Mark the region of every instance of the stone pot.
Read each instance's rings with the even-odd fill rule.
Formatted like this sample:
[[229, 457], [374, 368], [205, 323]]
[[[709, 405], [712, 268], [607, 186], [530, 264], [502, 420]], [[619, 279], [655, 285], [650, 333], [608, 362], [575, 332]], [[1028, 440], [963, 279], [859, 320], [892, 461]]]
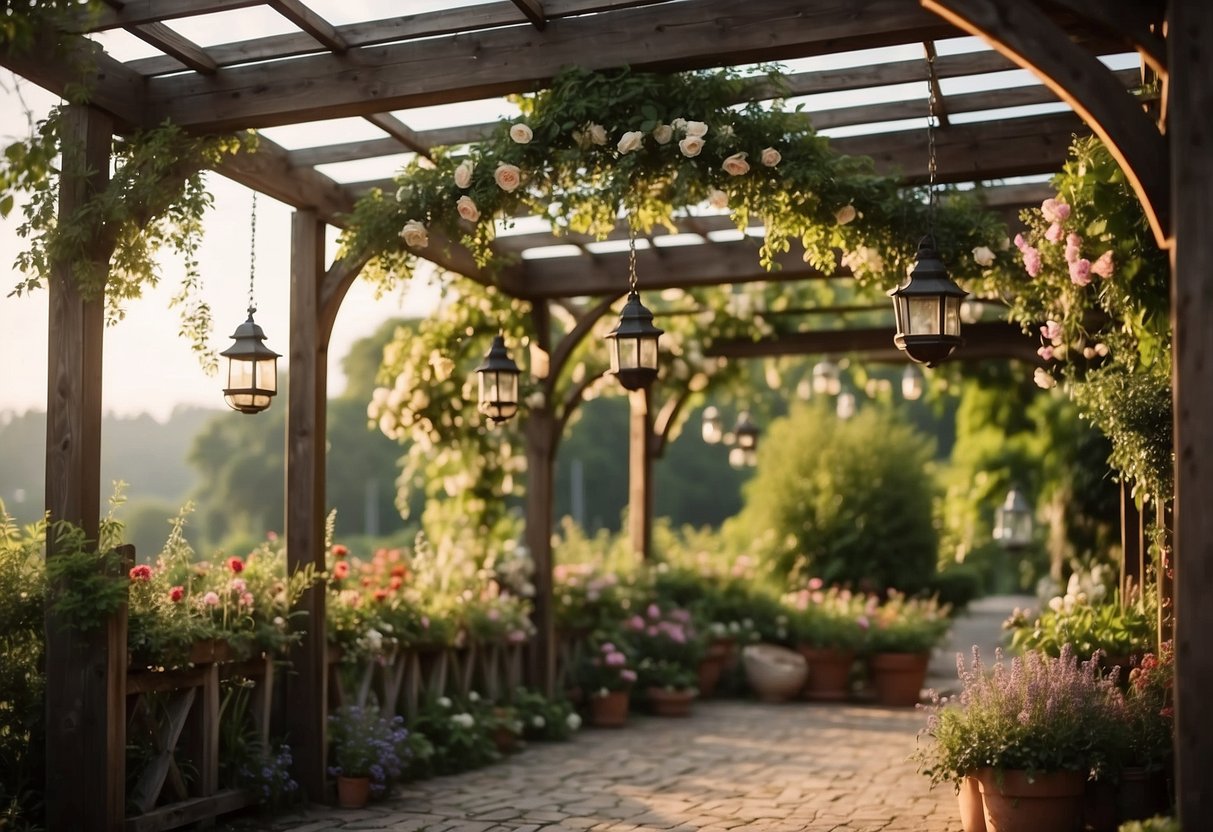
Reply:
[[745, 647], [742, 652], [742, 659], [748, 684], [761, 701], [778, 703], [787, 701], [795, 696], [803, 686], [807, 673], [805, 658], [796, 652], [776, 645], [757, 644]]
[[986, 832], [1075, 832], [1081, 828], [1086, 776], [1084, 772], [1062, 771], [1036, 774], [1030, 780], [1026, 772], [1017, 770], [997, 771], [993, 769], [983, 769], [977, 774], [983, 801]]

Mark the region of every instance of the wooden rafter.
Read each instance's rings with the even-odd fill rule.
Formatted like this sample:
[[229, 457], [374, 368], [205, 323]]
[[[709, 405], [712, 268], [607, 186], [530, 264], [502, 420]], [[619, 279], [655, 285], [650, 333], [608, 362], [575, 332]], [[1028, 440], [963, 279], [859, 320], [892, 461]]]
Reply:
[[94, 32], [184, 18], [263, 5], [266, 0], [126, 0], [120, 4], [106, 3], [111, 7], [100, 12], [88, 11], [80, 15], [81, 31]]
[[326, 48], [338, 53], [346, 51], [349, 47], [348, 43], [332, 25], [298, 0], [269, 0], [269, 5]]
[[547, 26], [546, 14], [540, 0], [511, 0], [514, 4], [538, 30], [542, 30]]
[[205, 49], [186, 38], [162, 23], [148, 23], [127, 27], [131, 33], [180, 62], [184, 66], [204, 75], [211, 75], [218, 71], [218, 63], [208, 55]]

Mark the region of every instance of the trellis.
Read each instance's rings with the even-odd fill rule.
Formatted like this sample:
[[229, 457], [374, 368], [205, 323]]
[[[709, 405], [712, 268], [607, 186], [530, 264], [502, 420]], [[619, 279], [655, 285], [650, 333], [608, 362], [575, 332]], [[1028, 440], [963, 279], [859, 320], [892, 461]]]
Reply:
[[[1213, 8], [1200, 0], [1131, 0], [1111, 11], [1092, 0], [922, 0], [869, 0], [840, 7], [822, 0], [513, 0], [335, 26], [299, 0], [106, 0], [106, 12], [80, 21], [81, 32], [121, 28], [156, 47], [160, 55], [123, 64], [100, 52], [83, 63], [45, 60], [53, 40], [83, 52], [87, 43], [75, 34], [45, 33], [31, 53], [0, 53], [0, 63], [55, 92], [84, 79], [92, 89], [88, 107], [72, 107], [64, 124], [95, 178], [66, 177], [60, 209], [66, 213], [103, 178], [111, 135], [172, 120], [197, 132], [269, 127], [353, 115], [382, 131], [381, 138], [289, 150], [269, 142], [226, 163], [220, 173], [293, 206], [287, 536], [292, 564], [323, 564], [325, 355], [335, 313], [363, 262], [325, 263], [324, 226], [339, 225], [359, 194], [380, 182], [337, 182], [315, 166], [473, 141], [485, 134], [483, 124], [419, 131], [394, 112], [536, 89], [566, 64], [675, 70], [804, 57], [917, 43], [933, 56], [937, 41], [972, 32], [996, 50], [793, 74], [793, 94], [857, 91], [910, 82], [930, 83], [942, 102], [939, 148], [941, 182], [979, 182], [1057, 170], [1072, 134], [1092, 129], [1110, 146], [1138, 192], [1159, 240], [1173, 250], [1176, 447], [1175, 551], [1177, 564], [1178, 778], [1182, 820], [1190, 825], [1213, 820], [1213, 793], [1198, 786], [1213, 764], [1213, 720], [1197, 704], [1213, 680], [1213, 653], [1200, 638], [1213, 629], [1213, 610], [1200, 599], [1213, 588], [1213, 516], [1198, 503], [1213, 490], [1213, 426], [1206, 417], [1213, 331], [1203, 324], [1213, 290], [1213, 239], [1201, 225], [1213, 212], [1213, 150], [1201, 136], [1213, 98], [1213, 62], [1202, 51], [1213, 35]], [[117, 829], [122, 823], [121, 696], [111, 684], [123, 653], [115, 630], [85, 640], [48, 622], [50, 825], [52, 829]], [[102, 308], [75, 291], [63, 262], [52, 285], [46, 508], [94, 535], [98, 523]], [[624, 254], [596, 250], [590, 240], [519, 234], [497, 242], [504, 253], [572, 242], [576, 255], [522, 261], [497, 277], [501, 289], [534, 301], [541, 346], [547, 348], [547, 306], [556, 297], [613, 295], [625, 284]], [[708, 219], [686, 219], [681, 230], [700, 242], [680, 249], [677, 269], [661, 258], [660, 234], [641, 255], [642, 290], [773, 279], [758, 268], [752, 241], [721, 240]], [[313, 634], [296, 652], [289, 718], [305, 788], [321, 795], [324, 783], [325, 648], [323, 594], [313, 590], [301, 601]], [[545, 408], [528, 421], [528, 541], [538, 561], [539, 671], [550, 681], [556, 665], [550, 605], [551, 466], [562, 420]], [[173, 20], [259, 5], [274, 9], [295, 26], [294, 32], [227, 44], [196, 44], [172, 28]], [[923, 131], [862, 130], [833, 144], [844, 153], [870, 155], [882, 172], [898, 171], [907, 184], [924, 181], [926, 153]], [[857, 127], [919, 116], [922, 100], [835, 108], [812, 117], [818, 127]], [[942, 96], [942, 81], [1017, 68], [1029, 67], [1043, 83]], [[485, 281], [489, 279], [460, 246], [432, 238], [428, 252], [439, 266]], [[1011, 210], [1045, 196], [1040, 186], [1018, 185], [988, 191], [993, 202]], [[991, 111], [1058, 100], [1075, 111], [1004, 119]], [[1098, 57], [1130, 51], [1140, 55], [1143, 72], [1108, 70]], [[1144, 76], [1161, 90], [1151, 112], [1125, 90]], [[778, 280], [822, 278], [789, 256]], [[859, 333], [804, 336], [861, 339]]]

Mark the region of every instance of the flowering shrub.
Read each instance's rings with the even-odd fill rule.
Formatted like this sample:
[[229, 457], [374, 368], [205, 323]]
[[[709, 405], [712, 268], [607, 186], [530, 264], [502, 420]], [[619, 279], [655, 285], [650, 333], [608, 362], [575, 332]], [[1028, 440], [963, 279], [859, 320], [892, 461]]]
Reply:
[[867, 632], [866, 647], [869, 652], [918, 653], [929, 651], [939, 644], [946, 635], [949, 627], [948, 608], [939, 604], [935, 599], [910, 598], [901, 593], [891, 590], [883, 604], [877, 604], [874, 599], [869, 599], [866, 609], [871, 625]]
[[553, 601], [557, 627], [563, 631], [584, 633], [615, 627], [640, 594], [640, 588], [613, 572], [606, 571], [590, 563], [558, 564], [553, 570]]
[[1130, 671], [1126, 699], [1129, 722], [1124, 728], [1124, 739], [1128, 742], [1123, 764], [1144, 767], [1150, 770], [1165, 770], [1170, 766], [1174, 747], [1174, 653], [1172, 643], [1165, 642], [1157, 654], [1149, 653], [1143, 656], [1139, 664]]
[[484, 708], [478, 700], [461, 702], [442, 696], [425, 705], [412, 723], [414, 730], [423, 734], [432, 746], [433, 751], [425, 775], [445, 775], [480, 767], [500, 759], [492, 735], [493, 722], [476, 714]]
[[928, 708], [930, 715], [915, 756], [922, 771], [935, 783], [960, 780], [963, 776], [986, 767], [1035, 773], [1063, 770], [1083, 772], [1107, 770], [1115, 760], [1126, 713], [1123, 697], [1111, 679], [1100, 677], [1095, 663], [1078, 661], [1073, 651], [1067, 646], [1056, 659], [1034, 651], [1013, 659], [1008, 665], [999, 653], [992, 669], [984, 668], [975, 649], [971, 666], [958, 655], [958, 671], [963, 690], [956, 701], [938, 699]]
[[293, 757], [289, 745], [281, 745], [275, 753], [262, 760], [260, 764], [246, 764], [241, 766], [237, 773], [238, 780], [242, 787], [253, 792], [261, 805], [276, 808], [290, 803], [300, 796], [300, 788], [298, 782], [291, 777], [290, 770], [293, 764]]
[[825, 588], [820, 578], [812, 578], [806, 588], [785, 596], [783, 602], [791, 610], [789, 621], [791, 641], [819, 649], [854, 650], [862, 644], [865, 633], [870, 626], [867, 598], [838, 587]]
[[342, 708], [330, 715], [328, 720], [331, 748], [329, 773], [333, 776], [370, 777], [372, 796], [383, 796], [394, 781], [402, 775], [408, 758], [408, 732], [404, 727], [403, 717], [397, 716], [390, 718], [380, 715], [378, 708], [352, 705]]
[[1084, 598], [1069, 595], [1051, 599], [1047, 610], [1031, 621], [1022, 611], [1016, 610], [1003, 627], [1011, 632], [1011, 647], [1019, 651], [1039, 650], [1057, 657], [1065, 645], [1069, 645], [1076, 654], [1084, 659], [1091, 658], [1097, 651], [1119, 660], [1143, 653], [1153, 645], [1157, 618], [1147, 608], [1137, 605], [1122, 606], [1114, 597], [1102, 603], [1090, 603]]
[[518, 719], [521, 723], [524, 737], [529, 739], [555, 741], [566, 740], [581, 727], [581, 719], [567, 699], [548, 699], [539, 692], [520, 687], [515, 690], [511, 700]]
[[665, 610], [653, 602], [641, 613], [637, 613], [626, 619], [623, 626], [629, 643], [632, 647], [637, 661], [636, 669], [640, 687], [683, 688], [693, 687], [697, 679], [697, 666], [704, 653], [704, 644], [688, 610], [681, 608]]
[[627, 690], [637, 681], [637, 674], [631, 665], [629, 658], [616, 640], [590, 644], [583, 659], [576, 675], [577, 681], [586, 692], [593, 693]]

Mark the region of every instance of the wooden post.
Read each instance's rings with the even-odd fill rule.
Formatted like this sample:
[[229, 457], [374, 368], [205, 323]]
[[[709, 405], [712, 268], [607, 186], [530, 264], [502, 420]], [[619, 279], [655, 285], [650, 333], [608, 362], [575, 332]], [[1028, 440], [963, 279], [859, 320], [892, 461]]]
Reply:
[[1174, 442], [1175, 456], [1174, 545], [1176, 674], [1176, 792], [1181, 825], [1190, 830], [1213, 826], [1213, 790], [1208, 787], [1213, 765], [1213, 710], [1207, 706], [1208, 691], [1213, 689], [1213, 647], [1209, 640], [1213, 624], [1213, 513], [1207, 505], [1213, 490], [1213, 421], [1207, 417], [1213, 402], [1210, 369], [1213, 365], [1213, 330], [1206, 319], [1213, 306], [1213, 235], [1208, 234], [1208, 217], [1213, 216], [1213, 142], [1210, 135], [1209, 113], [1213, 111], [1213, 5], [1203, 0], [1173, 0], [1168, 5], [1167, 43], [1170, 84], [1167, 106], [1171, 160], [1174, 242], [1171, 251], [1173, 272], [1172, 289]]
[[628, 514], [629, 537], [634, 555], [641, 561], [647, 561], [651, 556], [652, 520], [653, 497], [652, 490], [652, 456], [650, 449], [652, 444], [653, 426], [650, 391], [646, 388], [629, 392], [630, 418], [629, 443], [629, 491]]
[[1122, 607], [1129, 606], [1131, 590], [1140, 593], [1144, 572], [1143, 566], [1145, 554], [1143, 520], [1131, 493], [1131, 486], [1123, 480], [1120, 487], [1120, 509], [1122, 553], [1120, 584], [1120, 602]]
[[[62, 625], [48, 608], [46, 659], [46, 823], [50, 831], [115, 832], [123, 826], [125, 791], [125, 633], [118, 621], [110, 621], [98, 631], [85, 635]], [[99, 524], [104, 295], [83, 296], [73, 273], [79, 263], [56, 261], [48, 287], [49, 315], [45, 506], [52, 521], [66, 521], [81, 526], [89, 540], [97, 540]], [[75, 104], [63, 111], [59, 216], [63, 222], [94, 193], [107, 185], [113, 129], [110, 117]], [[88, 266], [99, 278], [107, 274], [109, 251], [92, 252]], [[55, 558], [62, 550], [52, 528], [47, 532], [47, 558]]]
[[1156, 507], [1155, 523], [1159, 533], [1158, 556], [1154, 563], [1158, 603], [1157, 640], [1159, 644], [1172, 640], [1173, 636], [1173, 621], [1172, 616], [1174, 605], [1173, 566], [1172, 548], [1173, 542], [1173, 515], [1171, 503], [1158, 500]]
[[531, 684], [550, 697], [555, 693], [555, 667], [556, 663], [552, 574], [553, 564], [552, 548], [554, 456], [558, 423], [550, 407], [546, 405], [534, 408], [527, 413], [525, 431], [527, 468], [526, 515], [526, 540], [534, 565], [534, 605], [532, 619], [537, 631], [532, 644], [530, 676]]
[[[319, 295], [324, 274], [324, 225], [313, 211], [295, 211], [292, 220], [291, 281], [291, 322], [286, 463], [286, 535], [289, 570], [293, 572], [312, 564], [318, 570], [324, 569], [326, 388], [328, 330], [320, 324]], [[287, 716], [288, 739], [294, 751], [297, 776], [309, 799], [320, 802], [326, 798], [326, 720], [327, 716], [325, 587], [315, 586], [305, 591], [295, 607], [306, 630], [303, 640], [291, 651], [292, 667], [285, 680], [289, 705]]]

